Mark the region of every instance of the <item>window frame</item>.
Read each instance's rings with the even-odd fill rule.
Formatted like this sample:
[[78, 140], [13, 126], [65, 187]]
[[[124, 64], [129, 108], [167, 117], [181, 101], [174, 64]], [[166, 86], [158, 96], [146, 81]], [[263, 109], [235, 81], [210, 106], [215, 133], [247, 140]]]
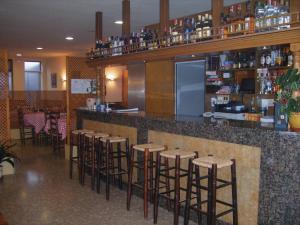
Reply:
[[[24, 61], [24, 74], [25, 88], [24, 86], [25, 91], [42, 91], [42, 62], [37, 60], [30, 60], [28, 61]], [[39, 73], [40, 75], [39, 89], [37, 90], [27, 90], [26, 81], [26, 72], [33, 73]], [[32, 62], [39, 63], [39, 72], [37, 71], [26, 70], [25, 65], [25, 63], [29, 63]]]

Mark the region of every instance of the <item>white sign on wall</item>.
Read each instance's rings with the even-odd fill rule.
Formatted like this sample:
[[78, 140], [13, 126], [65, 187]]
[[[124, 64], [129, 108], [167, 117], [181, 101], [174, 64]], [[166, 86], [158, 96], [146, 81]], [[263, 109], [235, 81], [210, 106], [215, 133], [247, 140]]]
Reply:
[[96, 87], [95, 89], [96, 80], [94, 79], [71, 79], [71, 93], [74, 94], [96, 94]]

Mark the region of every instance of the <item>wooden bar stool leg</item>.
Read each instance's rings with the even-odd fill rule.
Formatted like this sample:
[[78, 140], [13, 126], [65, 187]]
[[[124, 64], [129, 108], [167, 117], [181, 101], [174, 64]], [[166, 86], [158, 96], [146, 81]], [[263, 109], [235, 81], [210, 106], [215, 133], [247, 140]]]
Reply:
[[211, 210], [212, 206], [212, 169], [209, 168], [208, 171], [208, 182], [207, 201], [208, 201], [207, 204], [207, 225], [211, 225], [212, 223], [211, 219], [212, 209]]
[[128, 182], [127, 197], [127, 210], [130, 210], [130, 205], [132, 193], [132, 179], [133, 175], [134, 159], [134, 153], [133, 144], [130, 149], [129, 158], [130, 158], [129, 161], [128, 178]]
[[180, 156], [178, 155], [176, 155], [175, 164], [175, 191], [174, 196], [175, 194], [174, 203], [174, 225], [178, 225], [179, 216], [180, 206]]
[[158, 212], [159, 196], [159, 189], [160, 175], [161, 159], [160, 153], [158, 151], [157, 155], [156, 164], [156, 170], [155, 183], [154, 200], [154, 224], [158, 223], [157, 222]]
[[186, 197], [185, 209], [184, 218], [184, 225], [188, 225], [189, 224], [190, 210], [191, 198], [192, 186], [193, 172], [193, 168], [192, 159], [189, 159], [188, 168], [187, 186]]
[[231, 173], [232, 191], [232, 196], [233, 214], [233, 225], [238, 225], [238, 213], [237, 208], [238, 210], [237, 199], [237, 190], [236, 173], [236, 163], [235, 159], [232, 159], [233, 164], [231, 166]]
[[109, 200], [109, 195], [110, 189], [109, 191], [110, 185], [110, 177], [109, 173], [110, 167], [110, 148], [111, 146], [108, 140], [107, 139], [106, 146], [106, 169], [105, 167], [106, 171], [106, 200]]
[[202, 223], [202, 213], [198, 210], [202, 210], [201, 198], [201, 194], [200, 185], [201, 185], [200, 180], [200, 170], [199, 166], [195, 166], [196, 183], [196, 187], [197, 203], [198, 208], [197, 212], [198, 224], [201, 225]]
[[214, 164], [212, 166], [212, 197], [211, 195], [212, 199], [211, 216], [212, 217], [211, 222], [212, 220], [212, 225], [216, 225], [216, 193], [217, 177], [217, 166], [218, 165]]
[[119, 173], [118, 177], [119, 189], [122, 189], [123, 184], [122, 179], [122, 173], [121, 175], [122, 168], [121, 153], [121, 144], [119, 143], [118, 142], [117, 146], [118, 164], [118, 175]]
[[92, 137], [92, 141], [91, 146], [92, 150], [91, 151], [92, 169], [91, 174], [91, 189], [94, 190], [95, 186], [95, 139], [96, 138]]
[[69, 159], [69, 176], [71, 180], [73, 176], [73, 138], [71, 134], [70, 146]]
[[144, 218], [147, 218], [148, 216], [148, 167], [149, 153], [149, 149], [145, 149], [144, 154]]
[[150, 192], [149, 190], [150, 194], [150, 202], [153, 203], [153, 194], [154, 196], [153, 188], [154, 184], [153, 186], [153, 178], [154, 180], [153, 171], [154, 168], [153, 164], [154, 166], [153, 159], [153, 152], [150, 152], [149, 155], [149, 160], [150, 168], [149, 166], [150, 176]]
[[171, 207], [171, 199], [170, 188], [169, 167], [169, 163], [168, 158], [164, 158], [165, 170], [165, 180], [166, 184], [167, 200], [166, 202], [167, 206], [167, 210], [170, 211]]
[[100, 161], [100, 156], [101, 146], [99, 145], [102, 145], [98, 142], [95, 149], [96, 159], [96, 173], [95, 171], [96, 175], [95, 173], [96, 179], [96, 189], [97, 193], [100, 193], [100, 164], [101, 166]]

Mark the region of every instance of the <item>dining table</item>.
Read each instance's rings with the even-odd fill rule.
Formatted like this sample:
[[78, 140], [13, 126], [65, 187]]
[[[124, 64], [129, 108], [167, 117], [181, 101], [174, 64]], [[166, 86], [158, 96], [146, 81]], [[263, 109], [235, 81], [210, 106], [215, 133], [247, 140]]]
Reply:
[[[30, 112], [24, 114], [24, 125], [27, 126], [33, 126], [34, 128], [35, 133], [38, 134], [42, 131], [45, 131], [48, 135], [50, 132], [50, 119], [47, 119], [46, 121], [46, 117], [44, 112]], [[67, 120], [66, 113], [60, 113], [60, 117], [58, 119], [58, 132], [61, 134], [63, 141], [66, 137], [66, 133], [67, 135], [66, 128], [66, 124]]]

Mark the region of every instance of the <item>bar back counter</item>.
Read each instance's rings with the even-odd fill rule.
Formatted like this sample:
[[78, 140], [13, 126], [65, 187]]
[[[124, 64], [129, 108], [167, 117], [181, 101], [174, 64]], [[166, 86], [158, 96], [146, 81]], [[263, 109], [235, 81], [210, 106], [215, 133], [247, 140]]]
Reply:
[[[211, 154], [224, 158], [235, 158], [237, 162], [237, 173], [239, 224], [244, 225], [266, 224], [273, 225], [300, 225], [300, 158], [299, 154], [300, 144], [300, 134], [289, 132], [276, 131], [272, 128], [262, 127], [260, 123], [254, 122], [225, 120], [210, 118], [167, 117], [159, 115], [147, 115], [143, 112], [133, 113], [109, 113], [90, 111], [80, 107], [77, 111], [77, 128], [94, 129], [116, 135], [121, 135], [129, 138], [131, 144], [151, 142], [166, 145], [170, 148], [179, 148], [183, 150], [189, 150], [198, 151], [200, 156]], [[231, 189], [222, 192], [218, 198], [230, 201]], [[231, 216], [221, 218], [227, 222], [231, 222]], [[227, 173], [220, 173], [220, 177], [230, 177]]]

